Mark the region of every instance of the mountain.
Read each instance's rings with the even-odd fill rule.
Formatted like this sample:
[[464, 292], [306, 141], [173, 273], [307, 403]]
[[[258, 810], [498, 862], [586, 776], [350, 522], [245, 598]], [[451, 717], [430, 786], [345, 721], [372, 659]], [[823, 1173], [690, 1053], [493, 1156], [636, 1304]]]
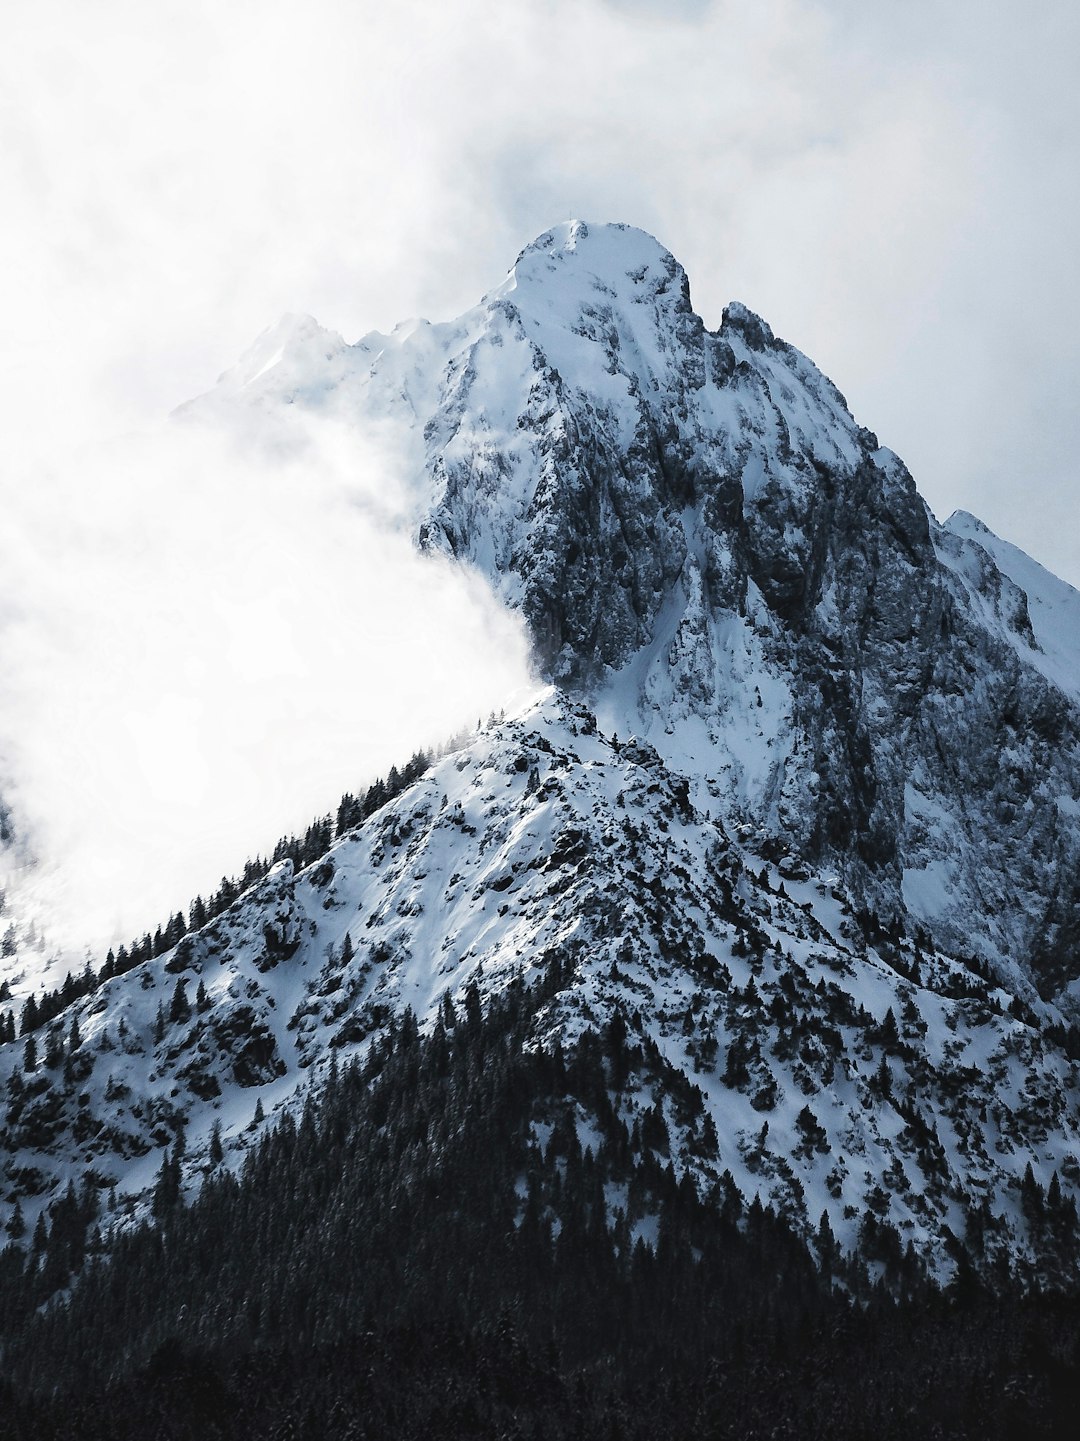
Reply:
[[[649, 1057], [609, 1086], [625, 1130], [701, 1193], [756, 1198], [806, 1243], [821, 1231], [880, 1271], [898, 1255], [942, 1281], [961, 1271], [1071, 1285], [1077, 1272], [1080, 836], [1080, 596], [965, 514], [937, 523], [901, 461], [854, 421], [835, 386], [745, 307], [731, 304], [714, 333], [692, 311], [685, 272], [653, 238], [627, 227], [570, 223], [540, 236], [477, 307], [450, 324], [412, 323], [350, 345], [309, 318], [287, 317], [175, 421], [295, 441], [320, 420], [394, 436], [407, 479], [402, 504], [420, 546], [479, 569], [529, 623], [541, 686], [531, 704], [339, 811], [339, 824], [185, 927], [35, 1003], [16, 1038], [34, 976], [18, 954], [7, 960], [1, 1213], [14, 1236], [54, 1209], [72, 1178], [89, 1194], [114, 1195], [116, 1225], [129, 1227], [169, 1190], [192, 1197], [204, 1179], [256, 1152], [267, 1126], [300, 1110], [339, 1067], [373, 1053], [409, 1010], [429, 1034], [445, 1006], [482, 1008], [555, 974], [529, 1019], [529, 1045], [548, 1052], [616, 1032]], [[538, 1097], [532, 1136], [544, 1148], [556, 1122]], [[576, 1114], [583, 1148], [596, 1134], [584, 1103]]]
[[526, 614], [542, 676], [590, 704], [607, 730], [642, 735], [691, 780], [695, 798], [823, 868], [837, 868], [864, 908], [922, 926], [946, 947], [974, 948], [1013, 984], [1059, 993], [1076, 978], [1074, 919], [1080, 912], [1080, 738], [1077, 705], [1080, 670], [1076, 593], [972, 523], [936, 524], [902, 462], [855, 422], [834, 385], [742, 305], [729, 305], [715, 334], [692, 311], [685, 272], [654, 239], [629, 227], [564, 224], [528, 246], [505, 281], [457, 322], [435, 326], [417, 322], [349, 346], [308, 319], [281, 322], [189, 414], [242, 421], [305, 412], [397, 426], [416, 478], [410, 508], [419, 543], [481, 569], [506, 601]]

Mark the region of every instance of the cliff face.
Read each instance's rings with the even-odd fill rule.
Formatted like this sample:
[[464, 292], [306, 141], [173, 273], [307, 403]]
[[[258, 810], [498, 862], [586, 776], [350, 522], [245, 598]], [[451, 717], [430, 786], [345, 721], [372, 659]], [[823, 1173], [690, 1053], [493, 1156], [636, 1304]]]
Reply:
[[1076, 594], [974, 522], [935, 523], [902, 462], [855, 422], [832, 382], [742, 305], [729, 305], [715, 334], [693, 313], [685, 272], [655, 240], [634, 228], [568, 223], [542, 236], [524, 251], [506, 280], [456, 323], [414, 323], [350, 346], [306, 320], [272, 331], [198, 408], [227, 414], [301, 407], [395, 428], [417, 478], [412, 501], [419, 544], [477, 566], [528, 619], [542, 676], [593, 707], [611, 731], [644, 733], [706, 804], [819, 866], [837, 867], [867, 909], [923, 927], [947, 945], [975, 947], [1002, 971], [1058, 994], [1072, 981], [1080, 831], [1080, 606]]
[[[724, 808], [818, 863], [837, 864], [870, 908], [924, 925], [952, 945], [973, 944], [1004, 965], [1029, 965], [1044, 988], [1072, 979], [1066, 917], [1075, 912], [1078, 835], [1073, 808], [1080, 780], [1076, 667], [1048, 667], [1031, 624], [1027, 594], [1000, 569], [978, 532], [935, 524], [901, 461], [855, 423], [831, 382], [744, 307], [729, 306], [719, 333], [709, 333], [691, 309], [686, 277], [673, 258], [639, 232], [569, 225], [536, 241], [486, 307], [490, 321], [465, 352], [425, 434], [435, 494], [420, 537], [483, 567], [527, 614], [545, 673], [570, 691], [592, 698], [612, 724], [642, 730]], [[507, 370], [528, 382], [499, 390]]]

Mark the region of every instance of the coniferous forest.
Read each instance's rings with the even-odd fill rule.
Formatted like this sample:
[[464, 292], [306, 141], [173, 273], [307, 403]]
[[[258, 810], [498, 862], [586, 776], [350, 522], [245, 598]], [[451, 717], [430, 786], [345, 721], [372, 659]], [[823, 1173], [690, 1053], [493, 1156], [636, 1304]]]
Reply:
[[[475, 986], [456, 1010], [448, 998], [426, 1036], [407, 1012], [359, 1065], [338, 1070], [298, 1117], [253, 1127], [245, 1163], [236, 1175], [214, 1156], [198, 1196], [182, 1195], [176, 1155], [164, 1154], [151, 1221], [121, 1230], [88, 1193], [69, 1192], [49, 1220], [0, 1254], [3, 1436], [10, 1438], [439, 1438], [817, 1438], [1028, 1438], [1073, 1436], [1080, 1391], [1080, 1308], [1074, 1295], [1035, 1296], [1004, 1275], [990, 1295], [963, 1264], [942, 1292], [888, 1229], [865, 1224], [859, 1258], [841, 1255], [825, 1221], [808, 1248], [771, 1209], [744, 1205], [725, 1177], [707, 1196], [673, 1174], [662, 1107], [655, 1105], [628, 1129], [621, 1100], [629, 1086], [654, 1093], [693, 1121], [696, 1091], [621, 1015], [566, 1049], [537, 1044], [537, 1015], [565, 981], [555, 960], [543, 985], [512, 984], [483, 1011]], [[701, 1124], [698, 1144], [707, 1149], [715, 1139]]]

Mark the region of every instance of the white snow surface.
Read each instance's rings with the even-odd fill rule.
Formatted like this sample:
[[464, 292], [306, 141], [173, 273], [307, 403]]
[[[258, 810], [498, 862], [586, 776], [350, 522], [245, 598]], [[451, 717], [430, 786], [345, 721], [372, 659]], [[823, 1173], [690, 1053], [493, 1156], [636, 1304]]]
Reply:
[[1017, 547], [997, 536], [978, 518], [965, 511], [955, 511], [944, 524], [944, 530], [972, 547], [977, 547], [989, 557], [1000, 574], [1012, 582], [1025, 597], [1031, 636], [1017, 635], [1014, 642], [1023, 658], [1038, 669], [1056, 686], [1071, 696], [1080, 699], [1080, 592], [1051, 573]]

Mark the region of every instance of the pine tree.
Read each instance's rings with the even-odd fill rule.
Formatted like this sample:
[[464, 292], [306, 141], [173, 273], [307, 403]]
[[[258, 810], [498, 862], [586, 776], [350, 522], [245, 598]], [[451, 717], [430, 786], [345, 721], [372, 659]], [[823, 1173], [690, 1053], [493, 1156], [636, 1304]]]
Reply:
[[479, 991], [476, 981], [472, 979], [466, 988], [464, 995], [464, 1019], [467, 1030], [475, 1034], [480, 1028], [482, 1017], [481, 1003]]
[[892, 1073], [886, 1055], [883, 1051], [872, 1081], [872, 1089], [883, 1101], [892, 1099], [893, 1089]]
[[37, 1029], [39, 1022], [38, 1006], [35, 996], [32, 992], [27, 998], [21, 1011], [20, 1034], [25, 1035]]
[[736, 1089], [748, 1084], [750, 1077], [748, 1064], [750, 1052], [746, 1041], [740, 1036], [734, 1036], [727, 1051], [723, 1080], [724, 1084], [731, 1089]]
[[669, 1153], [670, 1137], [662, 1106], [659, 1100], [654, 1106], [646, 1110], [642, 1118], [641, 1139], [643, 1147], [665, 1155]]
[[49, 1069], [56, 1069], [63, 1063], [65, 1052], [62, 1026], [59, 1022], [50, 1027], [47, 1034], [44, 1058], [44, 1065]]
[[171, 1156], [167, 1146], [164, 1151], [152, 1201], [152, 1210], [155, 1217], [159, 1222], [163, 1221], [179, 1203], [181, 1194], [181, 1176], [179, 1155]]
[[169, 921], [164, 934], [164, 944], [166, 950], [172, 949], [183, 938], [187, 931], [187, 927], [182, 912], [178, 911]]
[[184, 1024], [190, 1019], [191, 1007], [186, 994], [186, 978], [182, 976], [177, 979], [172, 998], [169, 1011], [169, 1020], [171, 1024]]
[[6, 1233], [12, 1241], [18, 1242], [25, 1235], [26, 1229], [26, 1224], [20, 1200], [16, 1198], [15, 1204], [12, 1214], [9, 1218], [6, 1227]]
[[815, 1239], [815, 1243], [823, 1275], [828, 1279], [832, 1274], [839, 1252], [827, 1211], [823, 1210], [820, 1219]]
[[1025, 1217], [1032, 1226], [1043, 1220], [1045, 1206], [1045, 1198], [1042, 1186], [1035, 1177], [1030, 1160], [1026, 1167], [1021, 1184], [1021, 1207]]
[[893, 1009], [889, 1007], [880, 1028], [880, 1040], [886, 1052], [892, 1054], [896, 1053], [900, 1044], [900, 1035]]

